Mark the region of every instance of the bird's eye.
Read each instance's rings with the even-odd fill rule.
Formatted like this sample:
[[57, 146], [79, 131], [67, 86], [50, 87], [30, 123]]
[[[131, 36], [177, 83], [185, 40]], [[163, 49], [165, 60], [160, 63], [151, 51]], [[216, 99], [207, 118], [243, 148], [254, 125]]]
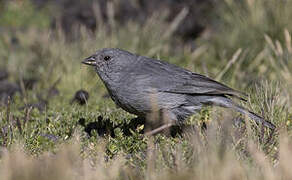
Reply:
[[106, 61], [110, 60], [112, 58], [109, 56], [105, 56], [104, 59]]

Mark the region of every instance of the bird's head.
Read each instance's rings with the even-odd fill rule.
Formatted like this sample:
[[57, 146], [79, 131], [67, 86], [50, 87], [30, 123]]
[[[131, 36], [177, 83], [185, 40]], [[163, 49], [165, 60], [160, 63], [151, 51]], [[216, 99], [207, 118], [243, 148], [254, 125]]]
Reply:
[[105, 48], [95, 52], [94, 54], [87, 58], [82, 61], [82, 63], [87, 65], [94, 66], [98, 72], [99, 70], [108, 71], [114, 71], [118, 68], [119, 69], [123, 67], [126, 67], [130, 65], [136, 57], [137, 56], [131, 53], [120, 49], [112, 48]]
[[117, 77], [122, 75], [122, 73], [127, 73], [127, 68], [131, 66], [135, 63], [137, 59], [137, 55], [131, 53], [120, 49], [112, 48], [107, 48], [96, 51], [94, 54], [87, 58], [82, 61], [82, 63], [87, 65], [94, 66], [94, 67], [96, 71], [104, 81], [106, 77], [113, 79], [111, 80], [115, 80], [120, 79]]

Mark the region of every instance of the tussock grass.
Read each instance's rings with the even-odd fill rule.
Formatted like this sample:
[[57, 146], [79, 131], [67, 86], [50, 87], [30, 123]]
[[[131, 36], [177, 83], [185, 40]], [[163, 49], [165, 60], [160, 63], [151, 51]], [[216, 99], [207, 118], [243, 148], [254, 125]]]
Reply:
[[[190, 133], [182, 139], [177, 139], [172, 142], [164, 137], [160, 137], [155, 139], [151, 137], [147, 141], [147, 147], [145, 152], [138, 156], [136, 161], [129, 161], [129, 154], [120, 153], [111, 159], [107, 159], [105, 155], [105, 148], [103, 140], [96, 144], [91, 143], [86, 146], [82, 146], [81, 137], [75, 134], [67, 143], [60, 146], [53, 152], [47, 152], [37, 156], [30, 156], [25, 152], [23, 144], [16, 143], [10, 150], [2, 149], [1, 158], [1, 179], [65, 179], [139, 179], [143, 178], [148, 179], [176, 179], [180, 178], [189, 179], [281, 179], [287, 179], [291, 178], [290, 167], [291, 163], [291, 140], [286, 131], [281, 131], [280, 136], [279, 146], [273, 148], [277, 152], [277, 156], [273, 159], [267, 157], [265, 152], [258, 147], [259, 143], [254, 141], [250, 138], [253, 134], [247, 134], [247, 137], [238, 136], [238, 132], [231, 128], [228, 117], [225, 117], [225, 123], [221, 126], [217, 124], [213, 126], [203, 135], [199, 135], [195, 133]], [[238, 143], [242, 143], [243, 149], [238, 150]], [[144, 164], [137, 165], [138, 160], [143, 160]], [[237, 136], [240, 139], [233, 139]]]

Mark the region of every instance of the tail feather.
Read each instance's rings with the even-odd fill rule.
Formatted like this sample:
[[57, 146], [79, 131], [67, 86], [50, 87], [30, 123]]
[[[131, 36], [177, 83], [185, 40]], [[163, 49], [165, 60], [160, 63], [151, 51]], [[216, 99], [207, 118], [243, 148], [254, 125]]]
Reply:
[[220, 106], [227, 108], [231, 108], [234, 109], [239, 112], [245, 115], [246, 115], [256, 122], [257, 124], [261, 124], [269, 128], [274, 130], [276, 127], [275, 125], [256, 114], [252, 112], [237, 104], [230, 99], [226, 97], [213, 97], [204, 102], [206, 104], [212, 104]]
[[234, 103], [234, 104], [233, 108], [239, 112], [245, 115], [246, 115], [256, 122], [257, 124], [261, 124], [271, 129], [275, 129], [276, 127], [275, 125], [268, 121], [267, 121], [258, 115]]

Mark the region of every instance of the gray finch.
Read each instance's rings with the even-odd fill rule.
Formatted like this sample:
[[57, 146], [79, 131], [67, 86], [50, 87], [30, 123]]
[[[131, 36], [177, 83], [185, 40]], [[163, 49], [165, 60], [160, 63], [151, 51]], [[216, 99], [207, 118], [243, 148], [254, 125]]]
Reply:
[[84, 64], [94, 66], [95, 70], [105, 85], [111, 97], [116, 104], [127, 112], [134, 114], [142, 118], [151, 112], [154, 101], [159, 110], [163, 110], [172, 121], [176, 123], [180, 123], [190, 116], [200, 111], [203, 106], [210, 105], [214, 105], [234, 109], [239, 112], [250, 117], [258, 124], [262, 124], [268, 128], [275, 129], [275, 126], [261, 117], [235, 103], [230, 97], [234, 97], [243, 100], [244, 94], [205, 76], [197, 74], [169, 63], [151, 58], [146, 57], [131, 53], [124, 50], [112, 48], [105, 48], [98, 51], [83, 61]]

